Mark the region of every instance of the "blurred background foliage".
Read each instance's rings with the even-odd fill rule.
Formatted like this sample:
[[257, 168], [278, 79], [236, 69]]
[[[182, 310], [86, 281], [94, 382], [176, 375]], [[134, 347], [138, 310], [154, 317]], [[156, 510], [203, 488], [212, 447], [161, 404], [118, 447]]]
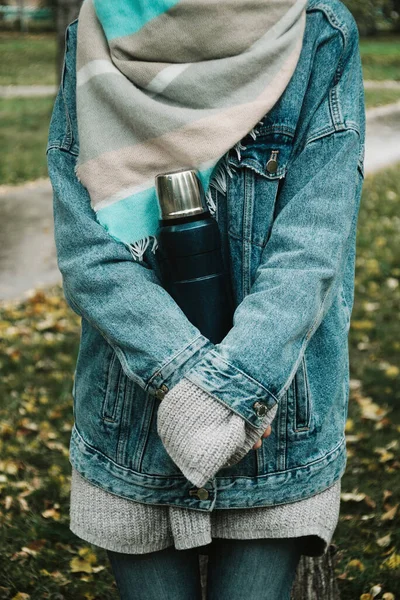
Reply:
[[[375, 35], [381, 33], [400, 33], [400, 0], [343, 0], [354, 16], [358, 24], [361, 35], [366, 36]], [[82, 0], [36, 0], [36, 18], [32, 6], [32, 2], [25, 0], [1, 0], [0, 6], [8, 6], [10, 12], [13, 6], [29, 11], [29, 22], [26, 27], [36, 29], [42, 20], [42, 27], [57, 29], [57, 15], [58, 11], [74, 13], [78, 11]], [[5, 11], [0, 13], [0, 27], [8, 29], [19, 28], [21, 24], [17, 14], [15, 19], [4, 18]], [[49, 9], [48, 13], [43, 12], [43, 9]]]

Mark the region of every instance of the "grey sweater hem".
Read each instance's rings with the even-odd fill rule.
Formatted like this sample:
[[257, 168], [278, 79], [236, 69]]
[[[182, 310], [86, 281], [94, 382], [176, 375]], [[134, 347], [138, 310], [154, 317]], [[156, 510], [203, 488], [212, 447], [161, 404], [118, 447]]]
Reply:
[[148, 541], [142, 544], [136, 541], [132, 543], [127, 542], [123, 543], [118, 539], [114, 541], [110, 538], [105, 538], [102, 536], [88, 530], [87, 527], [82, 526], [82, 528], [74, 522], [73, 526], [70, 522], [69, 530], [83, 540], [105, 550], [129, 554], [143, 554], [161, 550], [162, 550], [175, 544], [172, 536], [163, 538], [159, 540]]

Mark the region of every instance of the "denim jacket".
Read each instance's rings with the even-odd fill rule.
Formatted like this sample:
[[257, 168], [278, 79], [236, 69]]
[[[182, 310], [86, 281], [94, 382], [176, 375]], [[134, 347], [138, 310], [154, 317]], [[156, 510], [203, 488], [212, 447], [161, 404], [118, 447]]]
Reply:
[[[182, 506], [204, 511], [220, 508], [265, 506], [299, 500], [326, 489], [342, 476], [346, 465], [345, 427], [349, 394], [348, 334], [353, 303], [356, 231], [363, 176], [365, 129], [365, 108], [357, 29], [354, 18], [339, 0], [309, 0], [303, 49], [295, 72], [282, 97], [265, 116], [255, 135], [242, 138], [243, 152], [228, 151], [228, 163], [231, 167], [226, 194], [212, 188], [225, 263], [231, 278], [235, 309], [233, 326], [220, 344], [213, 345], [189, 320], [161, 285], [155, 257], [149, 247], [141, 261], [135, 261], [127, 248], [112, 238], [96, 220], [86, 188], [78, 181], [74, 171], [79, 148], [77, 129], [75, 86], [77, 19], [67, 27], [63, 75], [51, 118], [47, 151], [48, 166], [54, 194], [55, 241], [66, 301], [81, 318], [81, 338], [72, 391], [74, 420], [70, 444], [70, 463], [92, 483], [112, 493], [141, 502]], [[167, 453], [157, 432], [157, 409], [164, 395], [185, 376], [256, 428], [262, 421], [262, 408], [278, 407], [271, 435], [236, 464], [222, 468], [199, 492], [185, 477]], [[270, 158], [278, 160], [272, 171]]]

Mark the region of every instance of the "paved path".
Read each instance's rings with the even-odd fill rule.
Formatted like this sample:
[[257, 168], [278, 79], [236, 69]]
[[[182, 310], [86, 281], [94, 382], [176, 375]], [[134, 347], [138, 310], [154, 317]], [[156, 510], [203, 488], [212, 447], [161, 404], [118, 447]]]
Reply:
[[47, 286], [62, 280], [57, 265], [53, 227], [52, 200], [52, 192], [50, 182], [46, 179], [16, 187], [0, 186], [0, 221], [2, 231], [0, 249], [0, 299], [7, 299], [21, 296], [26, 291], [37, 286]]
[[370, 80], [366, 80], [365, 82], [364, 80], [364, 85], [365, 89], [390, 89], [399, 90], [400, 92], [400, 81], [388, 80], [378, 81]]
[[[52, 190], [48, 180], [42, 180], [17, 187], [7, 186], [0, 187], [0, 219], [2, 231], [2, 242], [0, 246], [0, 300], [22, 297], [27, 290], [60, 282], [61, 278], [57, 265], [53, 226]], [[366, 173], [373, 173], [387, 165], [400, 161], [400, 102], [392, 105], [369, 110], [367, 114], [367, 141], [365, 163]]]
[[0, 86], [0, 97], [5, 98], [28, 97], [35, 97], [52, 96], [56, 94], [57, 88], [55, 85], [49, 86]]
[[367, 173], [374, 173], [387, 166], [400, 162], [400, 102], [376, 108], [367, 111], [367, 129], [366, 144], [365, 169]]

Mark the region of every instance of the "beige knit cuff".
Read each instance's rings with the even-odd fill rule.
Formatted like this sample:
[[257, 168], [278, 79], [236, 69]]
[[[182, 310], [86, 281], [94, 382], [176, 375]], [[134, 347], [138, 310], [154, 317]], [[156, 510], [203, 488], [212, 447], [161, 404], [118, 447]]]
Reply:
[[198, 487], [204, 486], [222, 467], [232, 465], [240, 461], [252, 447], [275, 417], [277, 405], [273, 406], [265, 415], [262, 426], [255, 428], [251, 426], [239, 415], [233, 411], [215, 397], [209, 394], [184, 376], [165, 396], [158, 408], [157, 423], [157, 431], [169, 455], [188, 480]]

